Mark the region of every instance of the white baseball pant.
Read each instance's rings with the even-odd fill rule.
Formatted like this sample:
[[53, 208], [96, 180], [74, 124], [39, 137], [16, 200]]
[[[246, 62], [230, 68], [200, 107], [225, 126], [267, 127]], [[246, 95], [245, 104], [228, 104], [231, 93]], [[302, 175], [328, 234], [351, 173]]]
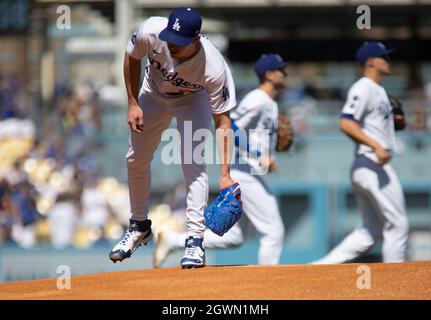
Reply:
[[363, 218], [362, 226], [358, 227], [352, 232], [337, 246], [325, 257], [313, 263], [316, 264], [334, 264], [347, 262], [353, 260], [369, 250], [377, 242], [383, 241], [382, 246], [382, 254], [383, 262], [402, 262], [406, 260], [406, 250], [408, 238], [409, 225], [406, 213], [404, 196], [402, 188], [396, 173], [393, 168], [389, 163], [381, 166], [365, 156], [361, 155], [355, 158], [352, 168], [351, 179], [358, 206]]
[[[138, 134], [132, 132], [129, 141], [129, 149], [126, 157], [127, 161], [129, 191], [131, 207], [132, 218], [142, 222], [148, 216], [151, 181], [151, 163], [153, 155], [159, 144], [163, 131], [168, 128], [173, 117], [176, 117], [177, 126], [181, 139], [181, 145], [182, 169], [186, 183], [187, 208], [186, 213], [188, 236], [202, 236], [205, 230], [203, 212], [206, 206], [208, 197], [208, 179], [206, 167], [202, 160], [204, 156], [193, 158], [192, 151], [202, 141], [189, 141], [197, 129], [210, 129], [211, 117], [211, 109], [208, 102], [208, 97], [206, 93], [199, 93], [191, 95], [169, 99], [147, 94], [140, 94], [139, 103], [143, 111], [144, 123], [143, 132]], [[184, 125], [185, 121], [192, 121], [192, 132], [185, 132]]]

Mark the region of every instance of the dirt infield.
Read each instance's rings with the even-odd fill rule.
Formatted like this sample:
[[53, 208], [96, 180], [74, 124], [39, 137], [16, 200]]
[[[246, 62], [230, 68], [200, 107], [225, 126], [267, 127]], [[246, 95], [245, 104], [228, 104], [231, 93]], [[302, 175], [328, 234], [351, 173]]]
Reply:
[[[367, 264], [371, 276], [367, 282], [360, 264], [328, 265], [240, 266], [209, 266], [201, 269], [183, 270], [179, 268], [149, 269], [134, 271], [75, 276], [71, 280], [71, 289], [57, 290], [57, 279], [52, 279], [0, 284], [0, 299], [82, 299], [87, 300], [112, 299], [177, 300], [181, 299], [220, 300], [241, 300], [256, 299], [260, 300], [313, 299], [431, 299], [431, 262], [414, 262], [398, 264]], [[366, 286], [370, 284], [371, 288], [358, 289], [358, 284]]]

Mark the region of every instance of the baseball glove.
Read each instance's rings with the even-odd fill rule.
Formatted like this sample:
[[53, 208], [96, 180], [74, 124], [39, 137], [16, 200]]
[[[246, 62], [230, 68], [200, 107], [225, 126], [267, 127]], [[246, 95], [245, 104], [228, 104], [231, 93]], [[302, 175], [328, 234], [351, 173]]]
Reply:
[[293, 143], [294, 138], [294, 134], [292, 125], [288, 116], [284, 114], [280, 114], [278, 118], [278, 125], [277, 138], [276, 151], [280, 152], [284, 152], [289, 150]]
[[388, 95], [391, 104], [393, 108], [393, 110], [394, 126], [396, 131], [404, 130], [406, 126], [406, 119], [404, 111], [402, 107], [402, 103], [396, 98], [394, 96]]
[[230, 187], [222, 189], [214, 200], [208, 206], [204, 213], [205, 222], [204, 223], [207, 227], [217, 235], [222, 236], [240, 219], [242, 212], [241, 192], [239, 183], [236, 183]]

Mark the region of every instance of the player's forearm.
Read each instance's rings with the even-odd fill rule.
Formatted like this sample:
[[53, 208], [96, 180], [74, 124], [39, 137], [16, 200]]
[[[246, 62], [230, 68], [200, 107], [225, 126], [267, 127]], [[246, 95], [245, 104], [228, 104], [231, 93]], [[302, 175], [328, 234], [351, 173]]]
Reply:
[[131, 57], [125, 52], [124, 65], [124, 77], [126, 88], [128, 98], [128, 102], [129, 106], [138, 104], [138, 99], [140, 82], [141, 70], [141, 62], [139, 59], [135, 59]]
[[213, 116], [215, 124], [216, 132], [216, 140], [217, 146], [220, 156], [221, 163], [220, 172], [221, 177], [230, 177], [230, 164], [232, 152], [233, 142], [233, 132], [231, 128], [231, 122], [229, 112], [226, 112], [221, 114], [214, 114]]
[[358, 143], [366, 145], [370, 147], [374, 150], [380, 147], [380, 145], [373, 139], [364, 133], [360, 126], [354, 120], [346, 119], [344, 119], [344, 118], [340, 120], [340, 130], [350, 137], [352, 139]]

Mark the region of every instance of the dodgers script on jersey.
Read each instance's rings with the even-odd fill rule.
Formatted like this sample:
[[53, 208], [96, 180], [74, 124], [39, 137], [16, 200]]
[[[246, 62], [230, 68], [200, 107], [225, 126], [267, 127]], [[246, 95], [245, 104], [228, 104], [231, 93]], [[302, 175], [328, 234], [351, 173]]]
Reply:
[[[351, 117], [359, 123], [363, 131], [369, 136], [376, 140], [382, 147], [391, 152], [396, 151], [396, 144], [393, 117], [393, 110], [386, 92], [384, 88], [367, 77], [363, 77], [353, 84], [348, 93], [347, 101], [342, 110], [342, 117]], [[362, 144], [356, 144], [356, 155], [367, 155], [376, 160], [375, 152], [369, 147]]]
[[[220, 52], [207, 38], [201, 36], [201, 48], [197, 54], [189, 60], [182, 63], [171, 57], [166, 42], [159, 39], [159, 34], [167, 25], [169, 19], [161, 17], [151, 17], [140, 24], [130, 37], [127, 48], [127, 52], [132, 58], [141, 59], [146, 55], [148, 60], [144, 79], [141, 88], [140, 93], [159, 95], [165, 98], [173, 98], [192, 94], [206, 90], [208, 94], [209, 102], [213, 113], [218, 114], [228, 111], [236, 105], [234, 82], [229, 68]], [[177, 28], [182, 27], [178, 24]]]
[[[236, 150], [237, 157], [241, 158], [241, 163], [246, 163], [252, 167], [255, 173], [263, 174], [267, 172], [260, 166], [260, 162], [255, 156], [258, 150], [261, 154], [273, 157], [275, 154], [276, 142], [276, 134], [278, 126], [278, 105], [270, 96], [261, 89], [257, 88], [246, 95], [242, 100], [237, 108], [232, 111], [231, 118], [239, 129], [243, 129], [248, 132], [249, 152], [247, 152], [247, 147], [240, 145]], [[255, 130], [249, 131], [251, 129]]]

